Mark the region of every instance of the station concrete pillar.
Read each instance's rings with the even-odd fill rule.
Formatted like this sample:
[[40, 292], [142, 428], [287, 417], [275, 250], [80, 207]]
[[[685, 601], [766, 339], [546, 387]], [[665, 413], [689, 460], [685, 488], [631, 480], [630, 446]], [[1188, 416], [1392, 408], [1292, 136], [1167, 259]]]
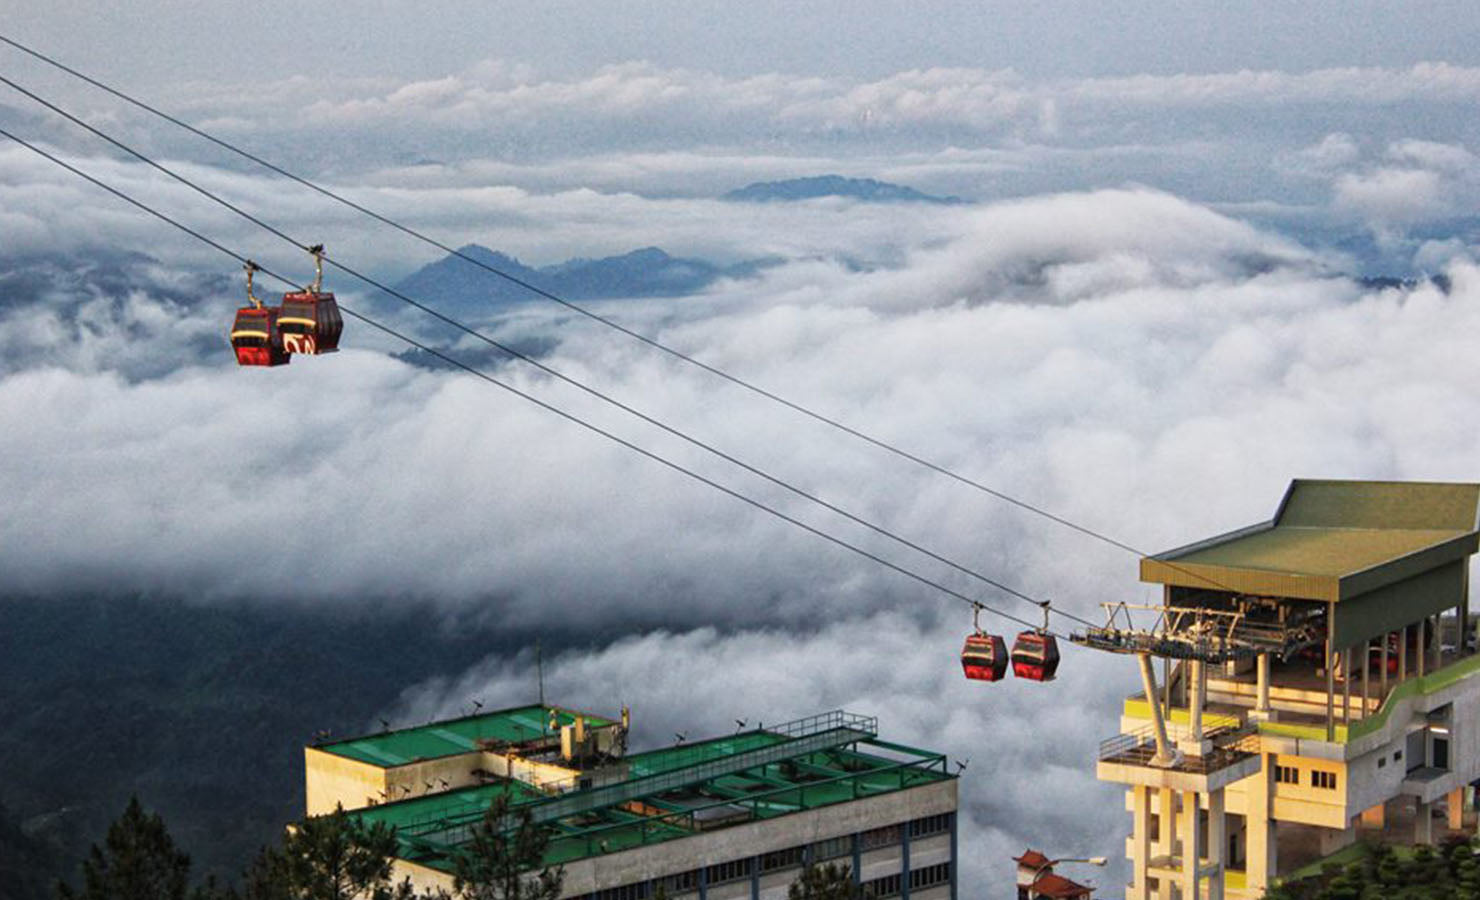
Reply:
[[1277, 869], [1276, 823], [1272, 819], [1271, 791], [1273, 787], [1274, 755], [1266, 753], [1262, 755], [1262, 769], [1247, 780], [1246, 829], [1246, 884], [1250, 894], [1261, 896], [1272, 883]]
[[1126, 900], [1151, 900], [1148, 883], [1147, 868], [1151, 853], [1150, 831], [1151, 801], [1151, 789], [1141, 785], [1135, 785], [1130, 788], [1133, 821], [1131, 840], [1131, 883], [1127, 886]]
[[1254, 711], [1266, 717], [1270, 711], [1270, 655], [1266, 652], [1258, 655], [1256, 680], [1257, 688], [1257, 701]]
[[1182, 841], [1180, 887], [1183, 900], [1196, 900], [1200, 897], [1199, 886], [1199, 876], [1202, 854], [1201, 835], [1199, 827], [1199, 806], [1198, 793], [1194, 791], [1181, 792], [1183, 811], [1181, 823]]
[[1432, 811], [1431, 804], [1420, 800], [1415, 800], [1414, 837], [1414, 844], [1433, 844]]
[[1228, 845], [1225, 810], [1225, 792], [1223, 788], [1212, 791], [1209, 795], [1208, 843], [1207, 854], [1211, 871], [1209, 878], [1208, 900], [1224, 900], [1224, 883], [1225, 863]]
[[1450, 791], [1447, 796], [1447, 824], [1449, 829], [1457, 831], [1463, 829], [1464, 803], [1465, 787], [1459, 787]]

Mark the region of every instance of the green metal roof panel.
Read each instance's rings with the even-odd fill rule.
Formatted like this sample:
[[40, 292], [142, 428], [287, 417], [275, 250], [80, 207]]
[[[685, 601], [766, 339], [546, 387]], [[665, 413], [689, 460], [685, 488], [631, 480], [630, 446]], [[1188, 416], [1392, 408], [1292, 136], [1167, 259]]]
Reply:
[[1415, 569], [1441, 565], [1477, 550], [1476, 516], [1480, 506], [1480, 485], [1419, 483], [1296, 481], [1291, 486], [1274, 521], [1141, 560], [1142, 581], [1198, 588], [1221, 589], [1245, 593], [1329, 601], [1352, 597], [1415, 574]]
[[[403, 765], [420, 760], [441, 758], [476, 751], [480, 740], [494, 740], [514, 743], [538, 738], [546, 732], [551, 708], [535, 705], [492, 712], [317, 746], [319, 750], [387, 768]], [[611, 720], [582, 713], [582, 717], [593, 727], [602, 727], [614, 724]], [[559, 710], [559, 725], [573, 724], [575, 716], [571, 712]]]
[[452, 815], [482, 815], [496, 796], [507, 793], [515, 804], [544, 797], [540, 791], [522, 782], [497, 782], [362, 808], [351, 811], [352, 815], [368, 823], [382, 822], [398, 829], [406, 829]]
[[1480, 484], [1459, 483], [1306, 480], [1298, 479], [1293, 482], [1276, 520], [1277, 525], [1302, 527], [1465, 532], [1477, 529], [1477, 512], [1480, 508]]

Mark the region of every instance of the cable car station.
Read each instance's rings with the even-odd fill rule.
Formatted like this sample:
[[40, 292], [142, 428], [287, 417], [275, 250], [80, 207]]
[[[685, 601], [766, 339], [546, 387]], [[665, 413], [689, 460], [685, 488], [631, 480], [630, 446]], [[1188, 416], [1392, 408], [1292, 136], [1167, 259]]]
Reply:
[[[1160, 608], [1108, 605], [1107, 625], [1074, 635], [1077, 644], [1138, 656], [1144, 690], [1123, 703], [1120, 734], [1101, 743], [1097, 778], [1124, 785], [1133, 829], [1126, 848], [1132, 871], [1127, 900], [1260, 897], [1276, 877], [1355, 841], [1358, 831], [1412, 816], [1413, 842], [1434, 842], [1434, 818], [1442, 801], [1450, 828], [1460, 828], [1465, 788], [1480, 775], [1480, 669], [1468, 614], [1468, 560], [1477, 548], [1480, 485], [1296, 480], [1270, 521], [1141, 560], [1141, 580], [1164, 587]], [[1135, 628], [1135, 616], [1156, 618], [1148, 628]]]

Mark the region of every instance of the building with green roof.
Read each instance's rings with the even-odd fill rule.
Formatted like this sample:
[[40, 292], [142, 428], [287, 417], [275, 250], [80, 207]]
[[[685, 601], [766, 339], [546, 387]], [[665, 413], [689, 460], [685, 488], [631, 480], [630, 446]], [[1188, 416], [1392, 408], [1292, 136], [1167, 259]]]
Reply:
[[876, 898], [899, 896], [911, 900], [955, 900], [957, 780], [941, 754], [879, 739], [876, 719], [837, 711], [706, 740], [637, 752], [627, 752], [628, 717], [606, 718], [554, 707], [532, 705], [308, 747], [306, 751], [311, 815], [342, 805], [362, 820], [395, 826], [399, 847], [396, 871], [419, 887], [451, 887], [453, 864], [492, 801], [501, 797], [552, 832], [545, 863], [565, 870], [565, 896], [607, 900], [649, 900], [660, 891], [674, 900], [778, 900], [808, 862], [842, 862]]

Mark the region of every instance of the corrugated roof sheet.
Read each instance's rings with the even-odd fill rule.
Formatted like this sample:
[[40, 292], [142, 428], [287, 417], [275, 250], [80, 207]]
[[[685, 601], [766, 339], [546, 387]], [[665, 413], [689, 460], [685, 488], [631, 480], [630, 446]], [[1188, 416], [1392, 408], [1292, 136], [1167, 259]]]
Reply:
[[[558, 733], [546, 733], [551, 707], [533, 705], [497, 711], [320, 745], [319, 750], [387, 768], [408, 764], [417, 760], [441, 758], [475, 751], [480, 740], [495, 740], [515, 743], [536, 739], [546, 734], [558, 739]], [[599, 727], [615, 724], [610, 720], [582, 713], [589, 725]], [[560, 725], [573, 724], [574, 714], [562, 710], [558, 712]]]
[[1340, 600], [1475, 552], [1480, 511], [1480, 484], [1295, 480], [1273, 521], [1141, 560], [1141, 579], [1148, 582], [1318, 600]]

